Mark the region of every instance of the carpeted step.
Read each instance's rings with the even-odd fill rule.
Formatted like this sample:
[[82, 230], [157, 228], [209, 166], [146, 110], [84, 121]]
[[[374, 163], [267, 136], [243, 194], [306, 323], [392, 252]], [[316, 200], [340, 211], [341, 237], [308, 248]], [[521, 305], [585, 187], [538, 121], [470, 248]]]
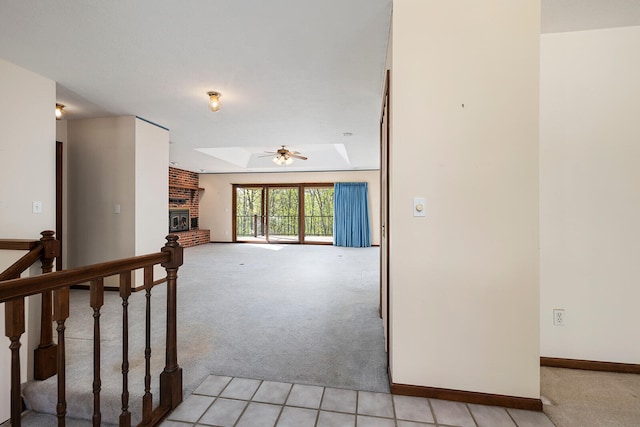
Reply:
[[[58, 427], [57, 417], [53, 415], [39, 413], [34, 411], [27, 411], [22, 414], [21, 421], [21, 425], [24, 427]], [[66, 427], [92, 427], [92, 422], [89, 420], [84, 420], [67, 417], [65, 422]], [[108, 427], [117, 426], [117, 424], [110, 424], [102, 422], [101, 427]], [[9, 421], [6, 422], [8, 423], [0, 425], [3, 427], [10, 427]]]
[[[91, 420], [93, 415], [93, 395], [92, 391], [93, 373], [91, 350], [93, 344], [86, 340], [69, 340], [67, 346], [72, 363], [67, 364], [66, 378], [67, 417], [83, 420]], [[100, 402], [103, 423], [118, 424], [119, 417], [122, 411], [122, 404], [121, 400], [122, 386], [121, 362], [112, 362], [112, 360], [121, 360], [121, 349], [117, 348], [111, 349], [109, 345], [103, 344], [104, 365], [102, 369], [102, 386], [100, 396]], [[28, 409], [43, 414], [56, 414], [57, 396], [57, 375], [43, 381], [33, 381], [26, 383], [23, 387], [22, 394]], [[130, 360], [129, 385], [129, 410], [132, 415], [132, 424], [136, 425], [141, 419], [142, 409], [142, 397], [144, 393], [144, 358], [131, 356]], [[155, 382], [152, 377], [152, 392], [154, 396], [154, 405], [158, 404], [159, 395], [156, 375]], [[159, 373], [163, 366], [154, 366]], [[113, 353], [118, 353], [116, 358], [112, 358]]]

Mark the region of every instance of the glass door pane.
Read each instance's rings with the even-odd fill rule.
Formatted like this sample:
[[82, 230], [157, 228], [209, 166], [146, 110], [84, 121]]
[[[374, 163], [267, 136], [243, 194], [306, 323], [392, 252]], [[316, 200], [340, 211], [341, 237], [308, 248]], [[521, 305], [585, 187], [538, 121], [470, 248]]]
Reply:
[[276, 243], [295, 242], [300, 242], [299, 229], [299, 191], [298, 187], [268, 187], [268, 232], [267, 241]]
[[304, 242], [316, 242], [333, 243], [333, 203], [334, 187], [306, 187], [304, 191]]
[[265, 192], [263, 187], [236, 187], [236, 241], [266, 241], [266, 224], [264, 212], [264, 196]]

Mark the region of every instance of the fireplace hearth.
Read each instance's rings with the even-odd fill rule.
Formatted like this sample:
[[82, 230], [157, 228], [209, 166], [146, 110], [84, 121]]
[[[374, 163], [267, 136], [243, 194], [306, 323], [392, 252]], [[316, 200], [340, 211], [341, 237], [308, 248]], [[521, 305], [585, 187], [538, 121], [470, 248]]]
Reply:
[[189, 209], [169, 209], [169, 233], [185, 231], [189, 231], [190, 227], [190, 213]]

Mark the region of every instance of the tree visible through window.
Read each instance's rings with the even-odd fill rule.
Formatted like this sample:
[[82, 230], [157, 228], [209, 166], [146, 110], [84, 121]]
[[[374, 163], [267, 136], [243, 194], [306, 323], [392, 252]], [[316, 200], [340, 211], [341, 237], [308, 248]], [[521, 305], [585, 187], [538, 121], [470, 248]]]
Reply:
[[292, 188], [270, 187], [268, 190], [269, 207], [268, 212], [269, 236], [270, 240], [285, 240], [290, 241], [292, 240], [299, 241], [299, 189], [297, 186]]
[[301, 242], [316, 242], [333, 243], [333, 196], [334, 190], [331, 184], [314, 184], [308, 185], [294, 184], [290, 186], [276, 185], [235, 185], [235, 207], [236, 241]]
[[257, 188], [237, 187], [236, 192], [236, 233], [237, 237], [251, 237], [264, 236], [263, 205], [263, 197], [264, 193], [262, 187]]
[[305, 224], [305, 237], [328, 237], [333, 236], [333, 199], [334, 191], [333, 187], [313, 187], [309, 188], [305, 188], [304, 210]]

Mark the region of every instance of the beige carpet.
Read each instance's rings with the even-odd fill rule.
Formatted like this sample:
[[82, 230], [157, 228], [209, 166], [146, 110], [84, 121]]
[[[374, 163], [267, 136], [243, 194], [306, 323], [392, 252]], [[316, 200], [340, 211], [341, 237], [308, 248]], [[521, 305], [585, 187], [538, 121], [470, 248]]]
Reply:
[[[184, 250], [184, 264], [178, 272], [178, 361], [183, 370], [184, 395], [188, 395], [206, 378], [212, 374], [388, 393], [389, 388], [382, 322], [378, 315], [379, 293], [379, 248], [346, 248], [323, 245], [288, 245], [232, 244], [223, 243], [198, 246]], [[71, 315], [66, 323], [68, 416], [90, 420], [93, 409], [92, 385], [93, 377], [93, 312], [89, 305], [89, 293], [84, 290], [71, 290]], [[122, 304], [117, 292], [107, 292], [101, 312], [102, 421], [117, 424], [121, 408], [122, 376]], [[139, 420], [144, 382], [145, 303], [144, 292], [137, 292], [129, 298], [129, 404], [134, 423]], [[152, 297], [152, 392], [158, 397], [157, 375], [163, 368], [166, 286], [155, 287]], [[46, 381], [29, 382], [22, 390], [29, 409], [43, 413], [55, 413], [57, 382], [54, 376]]]
[[611, 373], [581, 370], [541, 367], [541, 394], [545, 403], [543, 410], [558, 427], [640, 427], [640, 375]]

